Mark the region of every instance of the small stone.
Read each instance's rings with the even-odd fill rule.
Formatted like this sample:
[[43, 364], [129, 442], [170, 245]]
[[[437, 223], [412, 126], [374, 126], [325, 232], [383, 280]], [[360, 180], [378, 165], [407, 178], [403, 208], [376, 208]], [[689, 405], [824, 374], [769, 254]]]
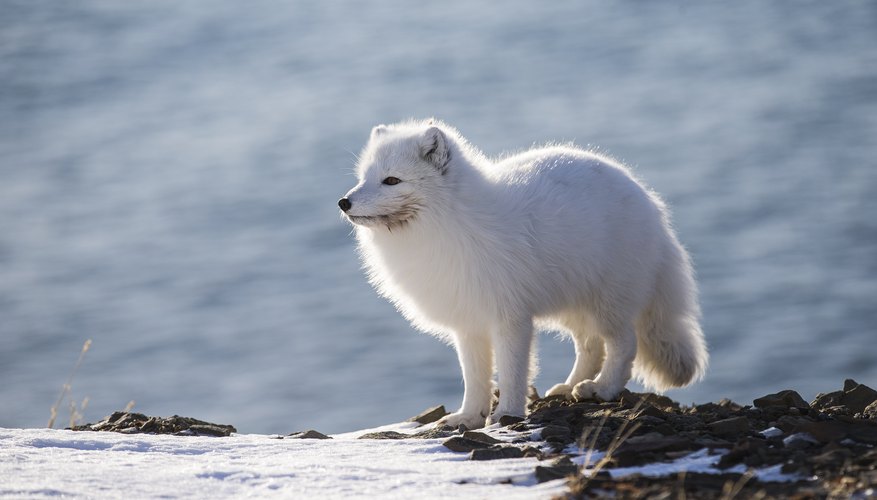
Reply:
[[443, 405], [439, 405], [425, 410], [419, 414], [407, 420], [410, 422], [415, 422], [424, 425], [432, 423], [437, 421], [448, 414], [448, 413]]
[[443, 442], [443, 446], [444, 446], [452, 451], [459, 452], [470, 452], [474, 450], [488, 448], [495, 444], [475, 439], [473, 439], [461, 436], [455, 436]]
[[831, 407], [840, 406], [844, 395], [844, 391], [835, 391], [828, 393], [819, 393], [811, 403], [811, 407], [821, 410]]
[[640, 409], [637, 413], [638, 417], [639, 416], [651, 417], [661, 419], [666, 419], [666, 413], [662, 410], [652, 405], [647, 404]]
[[524, 452], [519, 448], [512, 446], [500, 446], [496, 445], [492, 447], [472, 450], [470, 456], [470, 460], [490, 460], [516, 458], [521, 458], [524, 456]]
[[332, 439], [331, 437], [312, 429], [302, 432], [292, 433], [288, 436], [293, 439]]
[[815, 438], [808, 433], [804, 432], [800, 433], [797, 433], [790, 435], [783, 439], [783, 443], [786, 448], [793, 449], [806, 449], [820, 444], [820, 441]]
[[843, 392], [848, 392], [852, 390], [859, 385], [855, 380], [851, 379], [845, 379], [844, 384]]
[[[869, 387], [862, 384], [857, 384], [848, 390], [845, 385], [844, 394], [842, 398], [842, 402], [853, 414], [858, 413], [863, 413], [865, 409], [871, 404], [877, 401], [877, 391]], [[850, 379], [846, 382], [852, 382]]]
[[502, 426], [509, 426], [523, 421], [524, 419], [523, 417], [508, 415], [502, 415], [499, 420], [499, 424]]
[[358, 439], [367, 439], [388, 440], [392, 440], [405, 439], [410, 437], [409, 435], [394, 431], [381, 431], [377, 432], [373, 432], [364, 434], [358, 437]]
[[496, 444], [500, 444], [504, 441], [502, 441], [482, 432], [474, 431], [467, 431], [463, 433], [462, 437], [468, 439], [476, 441], [490, 445]]
[[770, 427], [758, 433], [767, 438], [779, 437], [783, 435], [783, 431], [776, 427]]
[[829, 421], [809, 422], [796, 427], [795, 432], [803, 432], [807, 433], [817, 440], [822, 443], [828, 443], [834, 441], [839, 441], [846, 437], [848, 433], [848, 425], [834, 420]]
[[571, 442], [572, 440], [570, 429], [567, 427], [556, 425], [548, 425], [541, 430], [541, 440], [564, 443]]
[[233, 431], [227, 427], [215, 425], [194, 424], [187, 429], [197, 435], [205, 435], [217, 437], [228, 437]]
[[443, 426], [439, 427], [431, 427], [410, 435], [409, 437], [415, 439], [441, 439], [450, 437], [458, 433], [455, 429], [449, 426]]
[[776, 406], [788, 408], [803, 408], [807, 409], [811, 406], [801, 397], [799, 393], [793, 390], [783, 390], [777, 393], [771, 394], [758, 398], [753, 401], [755, 407], [760, 408], [774, 407]]
[[551, 465], [545, 466], [544, 465], [536, 466], [535, 471], [536, 478], [539, 483], [557, 479], [562, 479], [574, 474], [578, 471], [578, 467], [566, 455], [554, 461]]
[[749, 432], [749, 420], [745, 417], [732, 417], [708, 424], [709, 429], [714, 433], [722, 437], [729, 438], [735, 438]]

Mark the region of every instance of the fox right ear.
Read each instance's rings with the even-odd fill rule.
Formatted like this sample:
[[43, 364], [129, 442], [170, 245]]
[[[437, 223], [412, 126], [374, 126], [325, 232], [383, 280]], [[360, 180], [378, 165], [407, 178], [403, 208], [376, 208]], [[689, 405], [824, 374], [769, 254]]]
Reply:
[[430, 126], [424, 133], [420, 140], [421, 156], [436, 167], [443, 175], [446, 171], [450, 158], [450, 150], [447, 142], [447, 138], [441, 130], [435, 126]]
[[371, 132], [370, 137], [370, 138], [374, 138], [383, 134], [388, 130], [388, 126], [382, 124], [374, 127]]

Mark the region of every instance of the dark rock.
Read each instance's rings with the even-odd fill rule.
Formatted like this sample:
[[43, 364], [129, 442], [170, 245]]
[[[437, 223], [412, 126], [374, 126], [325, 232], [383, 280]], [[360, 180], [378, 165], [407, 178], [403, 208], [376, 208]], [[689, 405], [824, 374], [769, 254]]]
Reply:
[[211, 424], [194, 424], [189, 426], [188, 431], [193, 433], [196, 435], [203, 435], [221, 437], [228, 436], [232, 431], [225, 427]]
[[748, 438], [737, 442], [732, 449], [721, 457], [717, 465], [721, 469], [725, 469], [743, 462], [748, 457], [755, 453], [759, 450], [767, 446], [766, 442], [762, 440], [752, 438]]
[[461, 436], [464, 438], [476, 441], [490, 445], [496, 444], [500, 444], [504, 441], [502, 441], [482, 432], [474, 431], [467, 431]]
[[655, 431], [644, 435], [631, 437], [619, 445], [612, 455], [611, 460], [614, 465], [620, 467], [625, 467], [660, 461], [666, 458], [663, 454], [668, 452], [697, 449], [701, 447], [691, 440], [681, 436], [665, 436]]
[[458, 431], [449, 426], [443, 426], [439, 427], [432, 427], [410, 435], [409, 437], [415, 439], [440, 439], [449, 437], [458, 434]]
[[845, 379], [844, 384], [843, 392], [845, 393], [851, 391], [859, 385], [855, 380], [851, 379]]
[[708, 428], [714, 433], [721, 437], [734, 439], [749, 432], [750, 428], [749, 422], [746, 417], [732, 417], [708, 424]]
[[877, 426], [871, 425], [864, 425], [863, 424], [851, 426], [848, 430], [848, 437], [853, 440], [872, 445], [877, 444]]
[[433, 423], [439, 420], [448, 414], [443, 405], [439, 405], [425, 410], [419, 414], [409, 419], [408, 422], [416, 422], [423, 425]]
[[663, 420], [666, 419], [666, 413], [662, 410], [650, 404], [645, 404], [637, 413], [638, 416], [642, 416], [655, 418]]
[[828, 393], [819, 393], [811, 403], [811, 407], [822, 410], [831, 407], [842, 405], [842, 400], [844, 395], [844, 391], [836, 391]]
[[815, 464], [824, 467], [838, 467], [843, 465], [845, 461], [854, 455], [851, 450], [844, 448], [835, 448], [837, 449], [832, 449], [818, 455], [813, 456], [810, 461]]
[[793, 408], [800, 408], [809, 409], [810, 405], [794, 390], [784, 390], [777, 393], [771, 394], [758, 398], [753, 401], [755, 407], [760, 408], [776, 407]]
[[469, 452], [473, 450], [487, 448], [502, 443], [502, 441], [480, 432], [472, 431], [467, 431], [461, 436], [455, 436], [443, 442], [444, 446], [456, 452]]
[[578, 471], [578, 467], [568, 457], [564, 456], [556, 460], [547, 466], [537, 466], [535, 470], [536, 479], [540, 483], [556, 479], [562, 479], [574, 474]]
[[866, 408], [877, 400], [877, 391], [865, 385], [856, 383], [849, 378], [846, 382], [842, 402], [852, 413], [863, 413]]
[[502, 415], [499, 420], [499, 424], [502, 426], [508, 426], [522, 422], [525, 418], [523, 417], [508, 415]]
[[294, 439], [332, 439], [331, 437], [312, 429], [306, 431], [294, 433], [289, 434], [288, 437]]
[[799, 433], [795, 433], [788, 436], [783, 439], [784, 447], [790, 450], [801, 450], [815, 447], [821, 443], [808, 433], [804, 432]]
[[200, 435], [224, 437], [238, 431], [233, 426], [229, 425], [216, 424], [188, 417], [183, 417], [176, 415], [169, 417], [150, 417], [140, 413], [120, 412], [115, 412], [98, 423], [75, 426], [70, 430], [81, 431], [108, 431], [129, 434], [146, 433], [157, 434]]
[[553, 425], [548, 425], [541, 430], [541, 439], [545, 441], [549, 441], [563, 443], [568, 443], [572, 441], [572, 436], [569, 428], [565, 426]]
[[794, 432], [802, 426], [814, 422], [814, 420], [806, 417], [794, 416], [783, 416], [776, 422], [775, 426], [787, 434]]
[[392, 440], [405, 439], [410, 437], [409, 435], [402, 433], [394, 431], [380, 431], [378, 432], [373, 432], [364, 434], [358, 437], [358, 439], [369, 439], [388, 440]]
[[625, 389], [621, 393], [619, 397], [620, 406], [627, 408], [635, 407], [638, 402], [641, 406], [650, 405], [666, 411], [679, 410], [679, 404], [668, 397], [652, 393], [634, 393]]
[[514, 458], [522, 458], [524, 455], [524, 451], [518, 447], [512, 446], [505, 446], [495, 445], [489, 448], [477, 449], [471, 451], [470, 460], [490, 460]]
[[839, 441], [846, 437], [848, 433], [848, 424], [835, 421], [823, 421], [819, 422], [811, 422], [805, 423], [795, 428], [794, 433], [804, 432], [810, 435], [822, 443], [828, 443], [834, 441]]

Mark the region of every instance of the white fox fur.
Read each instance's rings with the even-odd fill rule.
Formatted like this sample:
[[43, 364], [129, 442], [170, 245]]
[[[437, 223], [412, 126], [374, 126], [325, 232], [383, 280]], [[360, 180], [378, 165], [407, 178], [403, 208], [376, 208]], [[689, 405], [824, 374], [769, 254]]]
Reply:
[[[613, 400], [633, 375], [656, 391], [685, 385], [703, 376], [709, 358], [700, 326], [696, 286], [689, 258], [673, 232], [666, 207], [657, 195], [641, 185], [623, 166], [606, 157], [568, 145], [547, 146], [493, 161], [474, 148], [452, 127], [433, 120], [376, 126], [357, 163], [358, 183], [339, 203], [346, 217], [355, 224], [360, 253], [371, 283], [417, 327], [454, 343], [463, 372], [465, 392], [461, 409], [443, 419], [442, 424], [478, 428], [505, 415], [525, 415], [534, 329], [559, 329], [572, 335], [577, 359], [567, 379], [547, 392], [582, 399]], [[496, 367], [500, 401], [490, 417], [493, 368]]]

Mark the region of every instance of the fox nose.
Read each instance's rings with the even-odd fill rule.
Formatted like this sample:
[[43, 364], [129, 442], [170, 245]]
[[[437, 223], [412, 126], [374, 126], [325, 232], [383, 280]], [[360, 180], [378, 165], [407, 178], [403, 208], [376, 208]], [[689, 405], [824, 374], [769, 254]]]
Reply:
[[347, 198], [341, 198], [338, 203], [339, 208], [343, 211], [346, 212], [351, 208], [352, 204]]

